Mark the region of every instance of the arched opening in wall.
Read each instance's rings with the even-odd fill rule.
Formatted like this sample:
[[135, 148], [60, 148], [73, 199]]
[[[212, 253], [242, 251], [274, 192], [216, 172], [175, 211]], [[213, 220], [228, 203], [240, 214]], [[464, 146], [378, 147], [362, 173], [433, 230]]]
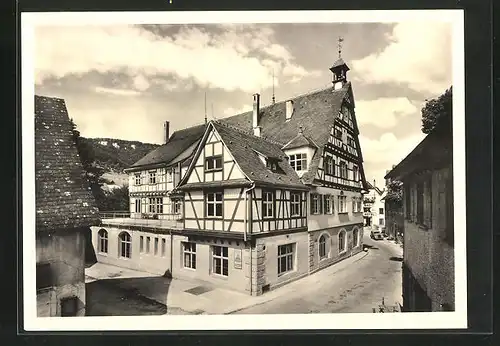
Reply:
[[123, 232], [119, 234], [119, 257], [127, 258], [131, 258], [131, 238], [130, 234], [126, 232]]
[[341, 230], [338, 235], [338, 245], [339, 255], [347, 250], [347, 239], [346, 232], [345, 230]]
[[353, 247], [355, 247], [359, 246], [359, 232], [358, 228], [354, 227], [356, 228], [353, 228]]
[[323, 235], [320, 236], [319, 241], [319, 256], [320, 260], [324, 259], [328, 257], [327, 240], [327, 236], [323, 234]]
[[108, 253], [108, 232], [104, 229], [100, 229], [98, 233], [98, 252], [101, 253]]

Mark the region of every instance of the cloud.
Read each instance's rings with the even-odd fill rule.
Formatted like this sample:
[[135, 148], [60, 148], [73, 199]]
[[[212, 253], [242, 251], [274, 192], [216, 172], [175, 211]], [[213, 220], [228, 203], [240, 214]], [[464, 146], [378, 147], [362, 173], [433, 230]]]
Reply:
[[[166, 90], [172, 90], [172, 80], [182, 85], [182, 81], [187, 79], [202, 87], [219, 88], [228, 91], [240, 90], [250, 92], [271, 86], [273, 67], [276, 74], [282, 73], [285, 78], [296, 80], [308, 75], [308, 71], [294, 63], [293, 57], [287, 48], [274, 42], [274, 31], [266, 26], [231, 26], [225, 25], [220, 33], [211, 32], [199, 27], [182, 26], [175, 35], [163, 37], [139, 26], [97, 26], [37, 27], [35, 35], [35, 78], [38, 85], [48, 78], [60, 78], [70, 75], [81, 76], [92, 71], [100, 73], [126, 73], [130, 80], [127, 86], [139, 92], [147, 90], [151, 84], [151, 79], [160, 80], [164, 78], [169, 80]], [[265, 64], [261, 62], [264, 57], [268, 60]]]
[[384, 49], [379, 52], [371, 54], [361, 59], [352, 62], [354, 78], [369, 83], [391, 83], [402, 84], [418, 92], [433, 93], [441, 93], [451, 85], [451, 69], [452, 65], [451, 56], [451, 45], [452, 39], [451, 24], [438, 22], [419, 22], [415, 21], [395, 24], [391, 34], [387, 36], [389, 43]]
[[370, 124], [380, 128], [387, 129], [394, 127], [399, 122], [404, 120], [403, 118], [419, 112], [419, 110], [408, 98], [402, 97], [397, 98], [380, 98], [373, 100], [364, 100], [356, 101], [356, 118], [359, 126], [360, 125]]
[[230, 107], [225, 109], [223, 112], [224, 115], [229, 116], [235, 115], [247, 112], [252, 110], [252, 107], [248, 106], [243, 106], [242, 108], [238, 108], [240, 109]]
[[135, 96], [140, 94], [141, 93], [135, 90], [121, 89], [115, 88], [95, 87], [94, 90], [98, 93], [104, 93], [122, 96]]

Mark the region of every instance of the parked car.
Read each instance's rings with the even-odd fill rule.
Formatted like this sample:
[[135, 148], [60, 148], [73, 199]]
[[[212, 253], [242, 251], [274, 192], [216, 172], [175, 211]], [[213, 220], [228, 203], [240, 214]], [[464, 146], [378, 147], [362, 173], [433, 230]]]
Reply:
[[383, 237], [382, 233], [378, 230], [372, 230], [370, 234], [370, 237], [375, 240], [382, 240], [383, 238]]

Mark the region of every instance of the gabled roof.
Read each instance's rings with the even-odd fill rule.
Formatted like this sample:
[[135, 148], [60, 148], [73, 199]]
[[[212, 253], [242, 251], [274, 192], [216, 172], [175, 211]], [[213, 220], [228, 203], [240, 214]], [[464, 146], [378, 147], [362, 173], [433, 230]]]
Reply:
[[451, 133], [442, 133], [437, 131], [429, 134], [416, 146], [414, 150], [407, 155], [402, 161], [386, 174], [385, 179], [395, 179], [400, 181], [409, 175], [425, 170], [430, 170], [446, 166], [451, 165], [453, 152], [453, 142]]
[[382, 195], [383, 191], [379, 188], [372, 184], [368, 181], [367, 182], [366, 181], [367, 185], [367, 186], [369, 190], [374, 190], [380, 195]]
[[318, 147], [314, 142], [314, 141], [303, 134], [303, 132], [299, 132], [299, 134], [294, 138], [282, 147], [283, 150], [292, 149], [303, 147], [307, 147], [318, 148]]
[[[286, 101], [278, 102], [260, 109], [259, 121], [259, 125], [262, 129], [262, 137], [279, 143], [283, 146], [294, 139], [302, 127], [303, 135], [319, 147], [312, 159], [309, 170], [301, 177], [304, 183], [312, 183], [316, 174], [322, 152], [323, 146], [327, 144], [330, 134], [330, 129], [333, 125], [341, 107], [343, 99], [348, 93], [350, 89], [350, 81], [340, 89], [336, 90], [332, 87], [301, 95], [293, 98], [294, 111], [291, 119], [287, 121], [285, 108]], [[252, 132], [252, 111], [219, 120], [220, 122], [234, 126], [249, 132]], [[325, 129], [323, 132], [317, 129]]]
[[73, 136], [72, 127], [67, 111], [64, 99], [39, 96], [35, 96], [35, 174], [36, 214], [36, 230], [65, 229], [93, 226], [99, 224], [98, 210], [95, 206], [95, 201], [89, 187]]
[[175, 163], [174, 160], [191, 146], [200, 140], [205, 131], [206, 125], [202, 124], [177, 131], [173, 133], [168, 142], [150, 152], [131, 166], [128, 170], [132, 170], [136, 168], [146, 167], [161, 164], [169, 165], [170, 164]]
[[[286, 186], [291, 188], [304, 189], [308, 189], [302, 182], [293, 168], [289, 164], [285, 154], [281, 151], [281, 145], [254, 135], [219, 121], [212, 121], [208, 124], [214, 128], [244, 174], [249, 180], [259, 185]], [[260, 154], [269, 157], [278, 159], [279, 170], [274, 172], [267, 168], [265, 163], [259, 157]], [[179, 189], [189, 188], [192, 184], [186, 184]], [[208, 127], [207, 133], [204, 137], [206, 138], [211, 129]]]

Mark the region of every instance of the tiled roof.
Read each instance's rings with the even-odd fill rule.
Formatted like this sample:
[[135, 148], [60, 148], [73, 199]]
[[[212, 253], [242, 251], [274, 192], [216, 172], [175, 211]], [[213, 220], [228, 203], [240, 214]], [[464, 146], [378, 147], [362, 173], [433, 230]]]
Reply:
[[36, 231], [85, 227], [99, 224], [98, 210], [95, 206], [95, 201], [88, 185], [73, 136], [71, 123], [69, 119], [64, 99], [39, 96], [35, 96], [35, 159]]
[[368, 181], [366, 181], [367, 187], [370, 190], [374, 190], [380, 195], [382, 195], [383, 191], [379, 188], [372, 184]]
[[[284, 145], [296, 138], [301, 128], [304, 136], [311, 140], [319, 147], [312, 159], [309, 171], [302, 176], [303, 183], [312, 183], [316, 173], [322, 152], [323, 146], [327, 144], [330, 134], [330, 129], [334, 124], [335, 119], [338, 115], [343, 100], [350, 88], [350, 83], [348, 82], [340, 89], [336, 90], [332, 87], [302, 95], [293, 98], [294, 111], [291, 119], [287, 121], [285, 110], [285, 101], [276, 103], [260, 109], [260, 113], [259, 124], [262, 128], [262, 137], [268, 139], [275, 141]], [[249, 132], [252, 131], [252, 111], [219, 120], [227, 124], [235, 126]]]
[[203, 124], [177, 131], [173, 133], [167, 143], [155, 149], [146, 155], [131, 166], [130, 169], [159, 164], [163, 163], [168, 165], [178, 156], [191, 146], [201, 139], [207, 125]]
[[338, 58], [340, 59], [337, 59], [334, 63], [331, 68], [334, 68], [344, 65], [347, 67], [347, 65], [342, 58]]
[[442, 167], [447, 165], [451, 165], [453, 152], [453, 142], [451, 133], [447, 134], [438, 132], [437, 131], [427, 135], [404, 159], [389, 172], [385, 175], [384, 179], [392, 179], [401, 180], [406, 176], [421, 170], [432, 169], [438, 167]]
[[301, 132], [297, 135], [297, 136], [290, 141], [282, 148], [283, 150], [303, 147], [310, 146], [308, 147], [318, 148], [318, 147], [314, 142], [314, 141], [306, 136]]
[[[257, 183], [284, 185], [291, 187], [304, 188], [303, 184], [295, 171], [289, 164], [286, 156], [281, 149], [281, 145], [262, 138], [220, 122], [211, 122], [221, 137], [222, 140], [233, 156], [239, 166], [248, 178]], [[259, 157], [258, 152], [266, 156], [279, 159], [278, 164], [279, 170], [274, 172], [267, 168], [265, 164]]]

